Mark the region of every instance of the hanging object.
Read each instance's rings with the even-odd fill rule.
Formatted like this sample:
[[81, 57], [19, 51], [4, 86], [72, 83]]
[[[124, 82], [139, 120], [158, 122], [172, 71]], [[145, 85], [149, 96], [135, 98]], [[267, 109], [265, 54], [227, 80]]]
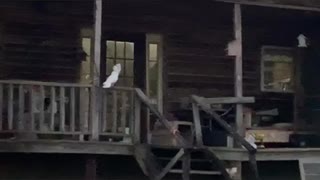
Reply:
[[305, 35], [301, 34], [297, 37], [298, 41], [298, 47], [305, 48], [307, 47], [307, 37]]
[[227, 50], [226, 48], [228, 55], [229, 56], [238, 56], [236, 55], [240, 54], [239, 43], [241, 42], [237, 40], [232, 40], [234, 41], [229, 42], [227, 46]]

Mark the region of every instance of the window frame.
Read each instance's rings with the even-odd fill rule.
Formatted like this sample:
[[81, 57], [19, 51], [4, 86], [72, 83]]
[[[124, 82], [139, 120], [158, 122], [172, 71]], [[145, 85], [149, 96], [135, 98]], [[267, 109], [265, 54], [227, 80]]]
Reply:
[[[294, 87], [292, 90], [288, 90], [284, 91], [275, 89], [267, 89], [266, 90], [264, 81], [265, 79], [265, 68], [263, 56], [264, 55], [266, 50], [268, 49], [283, 50], [290, 51], [294, 52], [294, 48], [290, 47], [278, 46], [267, 45], [263, 45], [265, 46], [262, 46], [260, 56], [260, 90], [263, 92], [278, 93], [289, 94], [293, 94], [295, 90], [294, 91]], [[294, 66], [295, 68], [294, 54], [292, 54], [292, 78], [294, 82], [295, 77], [294, 76]]]

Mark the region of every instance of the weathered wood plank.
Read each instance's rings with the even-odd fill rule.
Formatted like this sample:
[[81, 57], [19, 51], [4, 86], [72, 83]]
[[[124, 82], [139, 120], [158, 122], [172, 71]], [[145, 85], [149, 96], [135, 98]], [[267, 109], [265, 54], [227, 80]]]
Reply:
[[13, 118], [14, 114], [13, 109], [14, 93], [14, 88], [13, 84], [9, 84], [9, 90], [8, 94], [9, 92], [8, 99], [8, 128], [9, 130], [13, 130]]
[[182, 166], [183, 170], [182, 179], [185, 180], [190, 180], [190, 176], [191, 164], [191, 154], [189, 150], [186, 150], [186, 151], [183, 157], [182, 158]]
[[125, 91], [121, 92], [121, 118], [120, 117], [121, 121], [121, 125], [122, 133], [125, 133], [126, 123], [127, 125], [126, 121], [127, 117], [127, 92], [123, 92]]
[[56, 102], [56, 91], [54, 86], [53, 85], [50, 89], [50, 127], [51, 131], [54, 131], [55, 121], [55, 110], [56, 110], [54, 105]]
[[197, 145], [201, 147], [204, 145], [203, 142], [202, 131], [200, 115], [199, 108], [197, 104], [193, 103], [192, 104], [193, 116], [193, 120], [195, 128], [195, 132], [196, 140]]
[[139, 144], [140, 143], [141, 123], [141, 103], [138, 97], [134, 97], [134, 140], [135, 144]]
[[60, 131], [63, 131], [64, 133], [65, 129], [65, 87], [60, 87]]
[[103, 97], [102, 114], [102, 132], [105, 132], [107, 130], [108, 126], [107, 119], [108, 121], [107, 117], [108, 109], [108, 91], [103, 91], [103, 95], [102, 99]]
[[219, 97], [217, 98], [206, 98], [203, 100], [207, 102], [205, 103], [212, 104], [240, 104], [253, 103], [255, 102], [255, 98], [253, 97]]
[[40, 86], [40, 110], [39, 108], [40, 112], [40, 119], [39, 123], [40, 131], [44, 131], [45, 129], [44, 130], [45, 122], [44, 107], [44, 103], [45, 95], [44, 86]]
[[113, 91], [112, 94], [113, 99], [112, 108], [112, 113], [113, 115], [112, 118], [113, 116], [112, 121], [112, 132], [117, 132], [117, 127], [118, 127], [117, 123], [118, 117], [118, 102], [117, 91]]
[[75, 89], [76, 88], [72, 87], [70, 89], [70, 130], [73, 132], [75, 132], [75, 119], [76, 109], [75, 100], [76, 102], [75, 93]]
[[95, 14], [94, 35], [94, 58], [91, 65], [91, 69], [93, 81], [93, 87], [91, 91], [91, 128], [92, 134], [91, 138], [94, 140], [98, 140], [99, 138], [99, 129], [100, 113], [102, 102], [100, 96], [101, 98], [101, 93], [99, 86], [101, 85], [100, 82], [100, 76], [101, 58], [102, 28], [102, 9], [103, 5], [102, 0], [95, 0]]
[[28, 129], [28, 130], [33, 131], [35, 130], [35, 119], [34, 114], [35, 104], [33, 103], [34, 95], [34, 90], [32, 85], [30, 85], [28, 89], [29, 89], [29, 98], [30, 106], [29, 104], [30, 110], [29, 109], [30, 117], [30, 125]]
[[19, 85], [19, 122], [17, 123], [19, 131], [20, 130], [21, 130], [25, 128], [24, 123], [25, 122], [24, 117], [24, 99], [25, 101], [24, 97], [25, 99], [24, 92], [24, 87], [23, 85]]
[[161, 180], [172, 168], [178, 161], [182, 156], [183, 158], [184, 153], [185, 153], [184, 149], [180, 149], [180, 150], [170, 161], [161, 172], [160, 174], [156, 176], [155, 180]]
[[[242, 46], [242, 19], [241, 8], [240, 4], [235, 4], [234, 7], [234, 32], [236, 44], [237, 52], [235, 63], [235, 96], [239, 98], [243, 96], [243, 64], [242, 53], [243, 49]], [[236, 124], [237, 130], [240, 135], [244, 137], [245, 129], [243, 121], [243, 105], [241, 104], [237, 104], [236, 107]]]

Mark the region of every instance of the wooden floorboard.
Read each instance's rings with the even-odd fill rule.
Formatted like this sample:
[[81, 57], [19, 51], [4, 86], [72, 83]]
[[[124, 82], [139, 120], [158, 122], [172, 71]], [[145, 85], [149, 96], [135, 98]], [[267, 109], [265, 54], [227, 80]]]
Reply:
[[119, 143], [94, 142], [72, 142], [62, 141], [64, 142], [58, 141], [0, 141], [0, 153], [52, 153], [75, 154], [94, 154], [117, 155], [133, 155], [134, 149], [132, 145], [125, 144]]

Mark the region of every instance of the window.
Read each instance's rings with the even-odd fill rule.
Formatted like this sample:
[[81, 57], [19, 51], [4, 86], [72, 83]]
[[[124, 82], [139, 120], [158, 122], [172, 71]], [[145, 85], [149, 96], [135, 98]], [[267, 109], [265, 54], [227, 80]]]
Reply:
[[106, 61], [107, 75], [108, 76], [112, 73], [113, 67], [116, 64], [121, 64], [121, 71], [118, 82], [117, 81], [117, 86], [132, 87], [133, 87], [134, 75], [134, 43], [132, 42], [118, 41], [113, 41], [109, 40], [106, 42], [107, 50], [107, 57]]
[[270, 46], [266, 46], [262, 48], [261, 69], [261, 85], [262, 91], [275, 92], [291, 92], [294, 90], [293, 81], [293, 67], [294, 69], [293, 62], [293, 49], [289, 48], [277, 47]]
[[147, 68], [147, 93], [153, 102], [153, 103], [158, 105], [160, 111], [162, 111], [162, 40], [160, 35], [150, 34], [148, 34], [147, 37], [147, 64], [146, 62]]

